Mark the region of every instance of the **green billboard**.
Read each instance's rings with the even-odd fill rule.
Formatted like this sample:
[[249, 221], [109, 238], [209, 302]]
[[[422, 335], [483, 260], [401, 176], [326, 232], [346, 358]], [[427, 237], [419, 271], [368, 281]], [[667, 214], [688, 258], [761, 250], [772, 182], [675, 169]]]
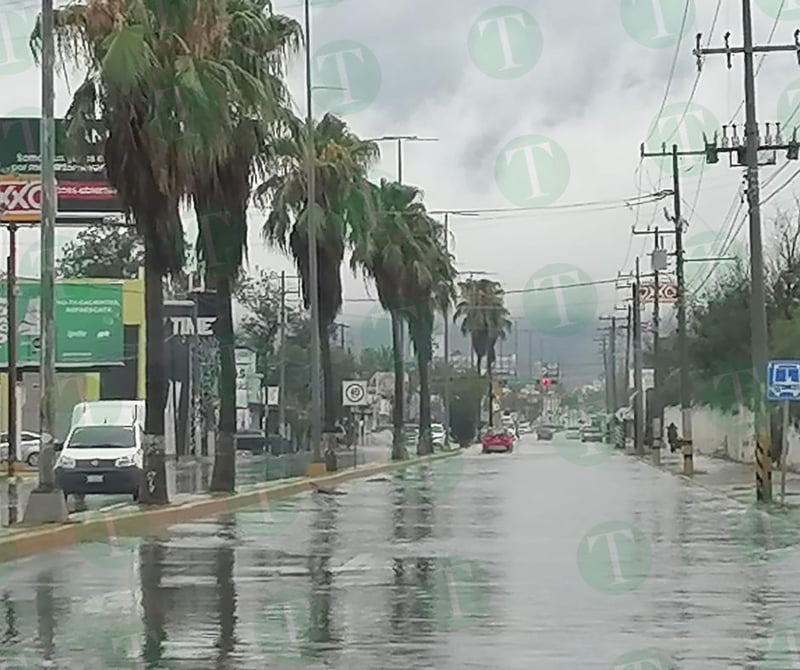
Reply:
[[[56, 363], [58, 367], [83, 367], [123, 364], [123, 325], [122, 314], [123, 292], [121, 283], [104, 284], [59, 282], [55, 288]], [[17, 295], [18, 353], [18, 366], [38, 366], [40, 353], [39, 345], [41, 312], [40, 285], [38, 281], [19, 280]], [[0, 282], [0, 367], [8, 367], [8, 306], [6, 282]]]

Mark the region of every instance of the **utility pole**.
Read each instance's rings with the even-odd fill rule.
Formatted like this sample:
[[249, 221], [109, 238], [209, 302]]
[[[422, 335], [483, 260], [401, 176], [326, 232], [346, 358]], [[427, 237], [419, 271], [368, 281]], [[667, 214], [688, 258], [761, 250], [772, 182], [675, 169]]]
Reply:
[[633, 303], [632, 307], [633, 323], [634, 355], [634, 428], [635, 448], [637, 455], [644, 455], [643, 427], [644, 411], [642, 384], [642, 353], [640, 289], [640, 273], [639, 260], [637, 257], [635, 269], [635, 280], [633, 284]]
[[612, 412], [616, 412], [619, 407], [617, 372], [617, 356], [616, 351], [617, 329], [617, 316], [600, 317], [601, 321], [611, 321], [608, 349], [610, 361], [609, 369], [611, 394], [611, 404]]
[[280, 331], [279, 335], [280, 339], [279, 368], [279, 432], [281, 436], [286, 437], [286, 401], [285, 397], [286, 387], [286, 272], [281, 270], [280, 283]]
[[652, 453], [656, 464], [660, 463], [663, 426], [663, 411], [660, 398], [660, 283], [658, 266], [656, 262], [656, 255], [660, 250], [660, 238], [658, 226], [655, 229], [653, 259], [654, 291], [653, 318], [653, 386], [651, 398], [652, 405], [651, 409], [652, 419]]
[[606, 336], [604, 335], [600, 338], [595, 338], [595, 342], [600, 342], [602, 346], [602, 350], [604, 370], [605, 402], [607, 415], [612, 413], [611, 405], [610, 382], [608, 349]]
[[[767, 323], [765, 297], [762, 236], [760, 214], [759, 157], [760, 141], [756, 110], [754, 53], [786, 52], [791, 51], [796, 52], [800, 64], [800, 34], [796, 30], [794, 45], [775, 45], [753, 46], [751, 6], [750, 0], [742, 0], [743, 46], [731, 48], [729, 44], [730, 32], [725, 34], [725, 48], [701, 48], [699, 33], [694, 54], [697, 59], [698, 70], [702, 68], [703, 56], [710, 54], [726, 54], [728, 67], [732, 69], [732, 53], [742, 53], [744, 58], [745, 130], [744, 162], [747, 169], [747, 191], [749, 222], [751, 289], [751, 346], [753, 373], [758, 382], [757, 388], [764, 389], [768, 352]], [[769, 416], [763, 393], [759, 392], [755, 418], [756, 460], [756, 488], [757, 500], [767, 502], [772, 500], [772, 454]], [[789, 158], [797, 159], [797, 144], [795, 138], [789, 148]], [[777, 145], [782, 143], [778, 133]]]
[[[443, 403], [444, 415], [444, 430], [445, 428], [444, 444], [445, 448], [449, 450], [450, 420], [450, 372], [449, 349], [449, 299], [445, 306], [443, 315], [444, 325], [444, 389], [444, 399]], [[444, 228], [445, 246], [446, 254], [449, 255], [449, 212], [445, 212], [444, 217]]]
[[42, 92], [41, 145], [41, 179], [42, 185], [40, 239], [41, 254], [40, 397], [40, 437], [39, 484], [31, 493], [23, 517], [25, 524], [65, 522], [68, 516], [65, 498], [60, 490], [56, 489], [54, 471], [55, 409], [54, 403], [56, 376], [55, 354], [56, 348], [54, 315], [55, 307], [55, 268], [54, 237], [57, 208], [57, 194], [55, 174], [55, 155], [54, 86], [55, 52], [53, 0], [42, 0], [41, 21], [42, 46], [41, 85]]
[[11, 221], [8, 225], [9, 237], [9, 251], [7, 269], [7, 285], [8, 361], [8, 474], [11, 478], [14, 474], [19, 445], [20, 427], [18, 423], [18, 328], [17, 307], [16, 244], [17, 225]]
[[533, 346], [533, 331], [532, 329], [528, 331], [528, 356], [529, 380], [533, 383], [534, 373]]

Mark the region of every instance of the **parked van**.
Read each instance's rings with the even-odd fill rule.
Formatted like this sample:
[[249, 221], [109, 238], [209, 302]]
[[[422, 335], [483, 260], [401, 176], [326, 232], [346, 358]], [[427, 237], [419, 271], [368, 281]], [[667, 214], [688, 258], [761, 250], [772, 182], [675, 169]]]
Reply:
[[143, 465], [144, 401], [97, 401], [80, 403], [73, 410], [72, 425], [60, 451], [55, 467], [55, 476], [58, 487], [66, 494], [130, 494], [137, 501], [142, 478]]

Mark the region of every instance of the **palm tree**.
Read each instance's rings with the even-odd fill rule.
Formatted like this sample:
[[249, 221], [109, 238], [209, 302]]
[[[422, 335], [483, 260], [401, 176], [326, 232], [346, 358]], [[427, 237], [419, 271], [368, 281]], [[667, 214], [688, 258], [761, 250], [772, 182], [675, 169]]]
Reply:
[[404, 309], [417, 358], [420, 390], [418, 455], [431, 454], [431, 408], [430, 369], [433, 351], [432, 339], [436, 312], [444, 313], [454, 300], [456, 272], [453, 259], [447, 250], [444, 226], [427, 215], [412, 219], [412, 237], [422, 254], [406, 256], [403, 277], [403, 293], [407, 304]]
[[236, 465], [234, 435], [236, 428], [235, 349], [232, 303], [233, 288], [242, 266], [247, 244], [247, 210], [254, 173], [263, 167], [259, 161], [260, 153], [267, 150], [275, 124], [284, 114], [288, 94], [282, 80], [286, 57], [300, 46], [301, 28], [294, 20], [272, 13], [268, 0], [229, 0], [230, 28], [228, 59], [241, 80], [235, 85], [252, 87], [251, 94], [240, 100], [241, 106], [232, 110], [234, 122], [229, 140], [232, 151], [226, 158], [208, 162], [195, 176], [193, 198], [199, 226], [198, 255], [204, 266], [207, 286], [215, 289], [217, 306], [215, 328], [220, 353], [219, 410], [219, 440], [210, 487], [211, 491], [233, 492], [235, 486], [235, 469]]
[[355, 229], [351, 265], [354, 270], [359, 268], [375, 282], [380, 303], [390, 314], [392, 329], [392, 348], [394, 377], [393, 432], [392, 460], [400, 460], [406, 457], [402, 432], [404, 420], [404, 370], [401, 336], [404, 320], [404, 279], [408, 259], [422, 257], [423, 251], [413, 234], [414, 222], [426, 216], [420, 190], [414, 187], [382, 179], [379, 185], [372, 185], [371, 200], [366, 204], [372, 208], [368, 213], [369, 226]]
[[[380, 154], [375, 142], [363, 141], [348, 128], [345, 122], [327, 113], [322, 119], [315, 123], [312, 132], [315, 177], [317, 186], [314, 218], [317, 226], [319, 311], [319, 326], [324, 384], [324, 414], [323, 433], [333, 433], [338, 413], [337, 397], [331, 363], [330, 342], [331, 330], [342, 303], [340, 271], [348, 238], [361, 236], [351, 231], [366, 224], [363, 207], [369, 187], [366, 174]], [[271, 175], [256, 189], [256, 196], [271, 209], [263, 229], [265, 238], [293, 257], [301, 279], [304, 303], [307, 309], [310, 303], [307, 220], [309, 211], [307, 185], [308, 131], [303, 120], [291, 117], [286, 120], [286, 132], [271, 142], [266, 162]]]
[[[237, 120], [231, 110], [248, 108], [247, 99], [256, 96], [256, 83], [245, 79], [229, 58], [228, 43], [233, 30], [228, 0], [178, 0], [169, 4], [156, 0], [87, 0], [58, 9], [55, 17], [56, 45], [64, 66], [84, 67], [88, 74], [76, 90], [67, 117], [69, 137], [79, 140], [86, 136], [87, 125], [99, 121], [106, 128], [105, 161], [107, 175], [145, 242], [146, 355], [146, 409], [144, 463], [145, 476], [139, 500], [146, 504], [167, 504], [164, 438], [165, 393], [163, 277], [179, 273], [184, 263], [183, 234], [178, 204], [191, 193], [195, 175], [205, 165], [226, 161], [234, 151], [229, 141]], [[37, 57], [41, 52], [41, 26], [39, 21], [31, 38], [31, 47]]]
[[477, 357], [478, 374], [481, 374], [481, 361], [485, 356], [488, 383], [489, 425], [493, 425], [493, 405], [492, 368], [495, 358], [495, 347], [497, 340], [505, 338], [513, 325], [509, 317], [509, 313], [504, 303], [504, 292], [500, 283], [486, 279], [475, 280], [471, 278], [459, 284], [461, 299], [456, 308], [454, 320], [461, 319], [461, 332], [471, 337], [472, 345]]

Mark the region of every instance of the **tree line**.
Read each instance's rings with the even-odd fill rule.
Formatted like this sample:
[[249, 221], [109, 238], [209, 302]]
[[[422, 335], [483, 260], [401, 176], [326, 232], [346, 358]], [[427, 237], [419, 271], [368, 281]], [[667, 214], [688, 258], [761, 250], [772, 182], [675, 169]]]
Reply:
[[[366, 176], [380, 156], [377, 144], [358, 137], [343, 120], [329, 113], [308, 125], [293, 113], [285, 77], [287, 65], [304, 43], [299, 23], [274, 11], [268, 0], [179, 0], [170, 4], [152, 0], [126, 0], [113, 4], [98, 0], [86, 0], [55, 11], [56, 50], [65, 71], [83, 68], [87, 75], [74, 91], [65, 119], [68, 138], [78, 152], [89, 127], [99, 123], [106, 129], [105, 170], [140, 238], [145, 279], [146, 339], [146, 380], [145, 471], [156, 473], [155, 486], [142, 491], [143, 504], [167, 503], [164, 451], [164, 287], [184, 274], [187, 246], [179, 209], [189, 203], [198, 217], [198, 236], [193, 247], [207, 286], [216, 292], [216, 326], [220, 365], [218, 439], [210, 490], [230, 493], [235, 485], [235, 338], [232, 306], [247, 251], [249, 207], [254, 204], [264, 210], [263, 241], [289, 254], [295, 260], [306, 309], [310, 300], [309, 229], [315, 226], [318, 264], [319, 324], [324, 392], [323, 431], [330, 449], [337, 412], [330, 333], [342, 303], [341, 269], [347, 254], [352, 268], [373, 282], [392, 321], [395, 383], [393, 456], [403, 457], [401, 440], [403, 368], [398, 344], [402, 327], [407, 327], [415, 349], [420, 387], [420, 455], [430, 452], [430, 370], [434, 316], [455, 302], [457, 273], [445, 239], [443, 226], [427, 212], [420, 189], [386, 180], [374, 184]], [[461, 326], [473, 335], [473, 346], [485, 356], [505, 330], [494, 320], [487, 340], [481, 339], [488, 326]], [[30, 40], [35, 57], [42, 55], [41, 25], [36, 26]]]

